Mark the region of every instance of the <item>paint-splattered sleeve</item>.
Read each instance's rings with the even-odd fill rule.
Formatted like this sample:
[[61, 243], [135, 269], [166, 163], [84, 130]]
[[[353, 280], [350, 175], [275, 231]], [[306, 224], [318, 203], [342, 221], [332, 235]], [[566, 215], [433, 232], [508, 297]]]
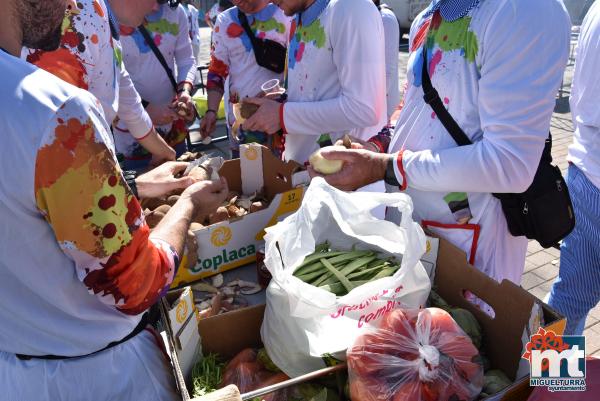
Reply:
[[153, 304], [169, 286], [175, 274], [178, 255], [166, 242], [149, 240], [149, 228], [145, 222], [140, 205], [123, 178], [114, 154], [114, 149], [107, 126], [93, 98], [80, 91], [78, 96], [67, 101], [52, 119], [37, 152], [35, 168], [35, 198], [39, 210], [54, 232], [57, 244], [72, 261], [78, 277], [92, 294], [125, 314], [136, 315], [143, 312]]
[[226, 37], [227, 26], [230, 22], [225, 17], [224, 13], [221, 13], [218, 18], [213, 33], [213, 42], [211, 52], [211, 57], [207, 79], [207, 89], [212, 90], [210, 89], [223, 91], [225, 81], [229, 73], [229, 67], [230, 63], [227, 46], [227, 35]]

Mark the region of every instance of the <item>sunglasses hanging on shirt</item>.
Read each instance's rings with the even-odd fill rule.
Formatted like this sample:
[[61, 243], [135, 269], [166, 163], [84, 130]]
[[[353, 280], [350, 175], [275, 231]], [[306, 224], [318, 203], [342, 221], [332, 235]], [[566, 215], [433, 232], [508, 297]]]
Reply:
[[180, 1], [178, 0], [157, 0], [157, 3], [161, 5], [166, 4], [168, 4], [171, 8], [175, 8], [179, 5]]

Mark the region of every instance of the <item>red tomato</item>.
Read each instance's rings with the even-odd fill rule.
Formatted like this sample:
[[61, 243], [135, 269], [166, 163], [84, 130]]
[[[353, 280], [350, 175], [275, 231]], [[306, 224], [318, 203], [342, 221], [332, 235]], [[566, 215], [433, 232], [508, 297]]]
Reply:
[[408, 338], [414, 338], [414, 331], [416, 319], [418, 311], [404, 311], [400, 309], [394, 309], [385, 316], [379, 328], [381, 330], [386, 330]]
[[396, 390], [391, 401], [421, 401], [421, 382], [412, 380], [404, 383], [399, 386]]
[[222, 387], [232, 384], [236, 385], [242, 394], [243, 393], [256, 389], [257, 379], [261, 370], [261, 365], [257, 362], [240, 362], [235, 369], [226, 369], [222, 379], [221, 386]]
[[419, 317], [419, 323], [424, 319], [427, 313], [430, 317], [431, 325], [431, 330], [432, 334], [436, 332], [443, 333], [454, 333], [461, 334], [460, 328], [449, 313], [441, 309], [437, 308], [426, 308]]
[[364, 378], [352, 377], [350, 384], [350, 397], [352, 401], [390, 401], [391, 394], [388, 394], [389, 390], [386, 383], [378, 381], [376, 378]]

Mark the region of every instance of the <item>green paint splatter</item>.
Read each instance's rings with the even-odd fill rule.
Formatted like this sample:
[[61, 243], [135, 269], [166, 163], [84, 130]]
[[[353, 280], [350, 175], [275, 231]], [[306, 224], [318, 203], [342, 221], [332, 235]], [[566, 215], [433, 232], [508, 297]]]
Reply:
[[326, 39], [326, 35], [324, 29], [321, 24], [319, 19], [316, 19], [313, 23], [307, 26], [299, 26], [296, 31], [296, 40], [299, 42], [314, 42], [314, 44], [317, 48], [321, 48], [325, 45]]
[[179, 34], [179, 27], [177, 23], [171, 23], [164, 19], [162, 19], [156, 22], [149, 22], [147, 25], [147, 29], [150, 31], [162, 34], [169, 33], [175, 36]]
[[274, 30], [281, 34], [285, 33], [285, 28], [284, 24], [279, 22], [276, 19], [272, 18], [266, 21], [259, 21], [255, 19], [252, 25], [254, 29], [256, 33], [256, 31], [268, 32]]
[[478, 42], [476, 34], [469, 29], [471, 17], [466, 17], [452, 22], [442, 21], [439, 27], [430, 33], [427, 44], [430, 48], [435, 42], [443, 51], [464, 50], [463, 56], [470, 62], [474, 62], [478, 51]]
[[121, 49], [119, 47], [115, 46], [113, 50], [114, 50], [114, 57], [118, 67], [121, 68], [122, 68], [123, 58]]

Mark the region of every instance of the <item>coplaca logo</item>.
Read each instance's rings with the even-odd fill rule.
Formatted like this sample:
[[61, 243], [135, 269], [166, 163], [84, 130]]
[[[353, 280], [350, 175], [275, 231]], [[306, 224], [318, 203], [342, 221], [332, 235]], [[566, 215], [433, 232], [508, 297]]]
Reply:
[[211, 243], [216, 247], [222, 247], [228, 244], [232, 237], [232, 232], [230, 228], [225, 226], [222, 226], [217, 228], [212, 232], [211, 237]]
[[250, 146], [250, 147], [247, 148], [244, 153], [245, 158], [252, 161], [257, 159], [258, 155], [258, 153], [255, 147]]
[[178, 323], [182, 323], [186, 320], [188, 313], [188, 307], [187, 302], [183, 301], [182, 299], [177, 306], [176, 311], [176, 319]]
[[585, 380], [585, 336], [569, 336], [557, 335], [553, 331], [540, 328], [536, 334], [532, 335], [525, 352], [521, 357], [530, 361], [530, 385], [535, 386], [545, 386], [550, 391], [585, 391], [586, 387]]

